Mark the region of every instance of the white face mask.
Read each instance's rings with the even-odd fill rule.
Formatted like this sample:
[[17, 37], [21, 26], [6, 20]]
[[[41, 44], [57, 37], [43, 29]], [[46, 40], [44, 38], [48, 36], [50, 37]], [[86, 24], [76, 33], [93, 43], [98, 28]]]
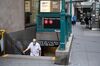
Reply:
[[33, 41], [33, 45], [37, 44], [36, 43], [36, 41]]

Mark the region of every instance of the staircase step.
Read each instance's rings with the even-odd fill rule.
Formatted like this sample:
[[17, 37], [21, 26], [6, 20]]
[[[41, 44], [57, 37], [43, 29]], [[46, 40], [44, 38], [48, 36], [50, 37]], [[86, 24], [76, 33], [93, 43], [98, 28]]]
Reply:
[[37, 60], [54, 60], [55, 57], [43, 56], [35, 56], [23, 55], [17, 55], [7, 54], [5, 55], [4, 55], [0, 58], [8, 58], [6, 59], [10, 58], [11, 60], [11, 58], [18, 59], [27, 59], [32, 60], [30, 59]]

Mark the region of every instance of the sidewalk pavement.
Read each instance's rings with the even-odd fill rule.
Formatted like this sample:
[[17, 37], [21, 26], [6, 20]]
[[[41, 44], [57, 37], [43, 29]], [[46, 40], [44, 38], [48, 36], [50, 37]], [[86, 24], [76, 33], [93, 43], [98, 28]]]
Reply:
[[93, 31], [86, 28], [85, 27], [84, 25], [80, 25], [80, 23], [75, 24], [77, 25], [72, 26], [72, 29], [74, 36], [73, 40], [72, 45], [71, 53], [70, 62], [69, 66], [100, 66], [100, 31]]

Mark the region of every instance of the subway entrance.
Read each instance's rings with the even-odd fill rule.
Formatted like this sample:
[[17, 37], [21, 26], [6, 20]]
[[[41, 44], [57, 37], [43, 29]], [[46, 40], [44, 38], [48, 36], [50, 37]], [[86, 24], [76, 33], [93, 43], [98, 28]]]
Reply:
[[[25, 50], [28, 46], [31, 41], [32, 43], [32, 39], [35, 38], [36, 38], [36, 32], [35, 34], [36, 30], [36, 27], [35, 26], [30, 28], [29, 28], [25, 30], [18, 31], [10, 33], [3, 32], [5, 33], [3, 35], [1, 31], [0, 34], [0, 39], [1, 37], [0, 44], [0, 55], [11, 54], [22, 55], [30, 55], [30, 50], [28, 51], [24, 54], [23, 54], [23, 50]], [[41, 47], [41, 56], [52, 56], [50, 57], [55, 56], [55, 52], [58, 46], [59, 46], [59, 42], [57, 41], [51, 41], [47, 40], [49, 41], [36, 41], [40, 43]]]

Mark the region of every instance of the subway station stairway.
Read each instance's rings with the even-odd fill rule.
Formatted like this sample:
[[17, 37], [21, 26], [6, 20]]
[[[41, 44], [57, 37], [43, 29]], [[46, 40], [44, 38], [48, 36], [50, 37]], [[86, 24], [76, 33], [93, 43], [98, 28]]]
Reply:
[[[54, 59], [55, 61], [54, 57], [44, 56], [35, 56], [21, 55], [15, 55], [7, 54], [0, 57], [0, 66], [59, 66], [59, 65], [54, 64]], [[64, 66], [65, 65], [60, 65], [60, 66]]]

